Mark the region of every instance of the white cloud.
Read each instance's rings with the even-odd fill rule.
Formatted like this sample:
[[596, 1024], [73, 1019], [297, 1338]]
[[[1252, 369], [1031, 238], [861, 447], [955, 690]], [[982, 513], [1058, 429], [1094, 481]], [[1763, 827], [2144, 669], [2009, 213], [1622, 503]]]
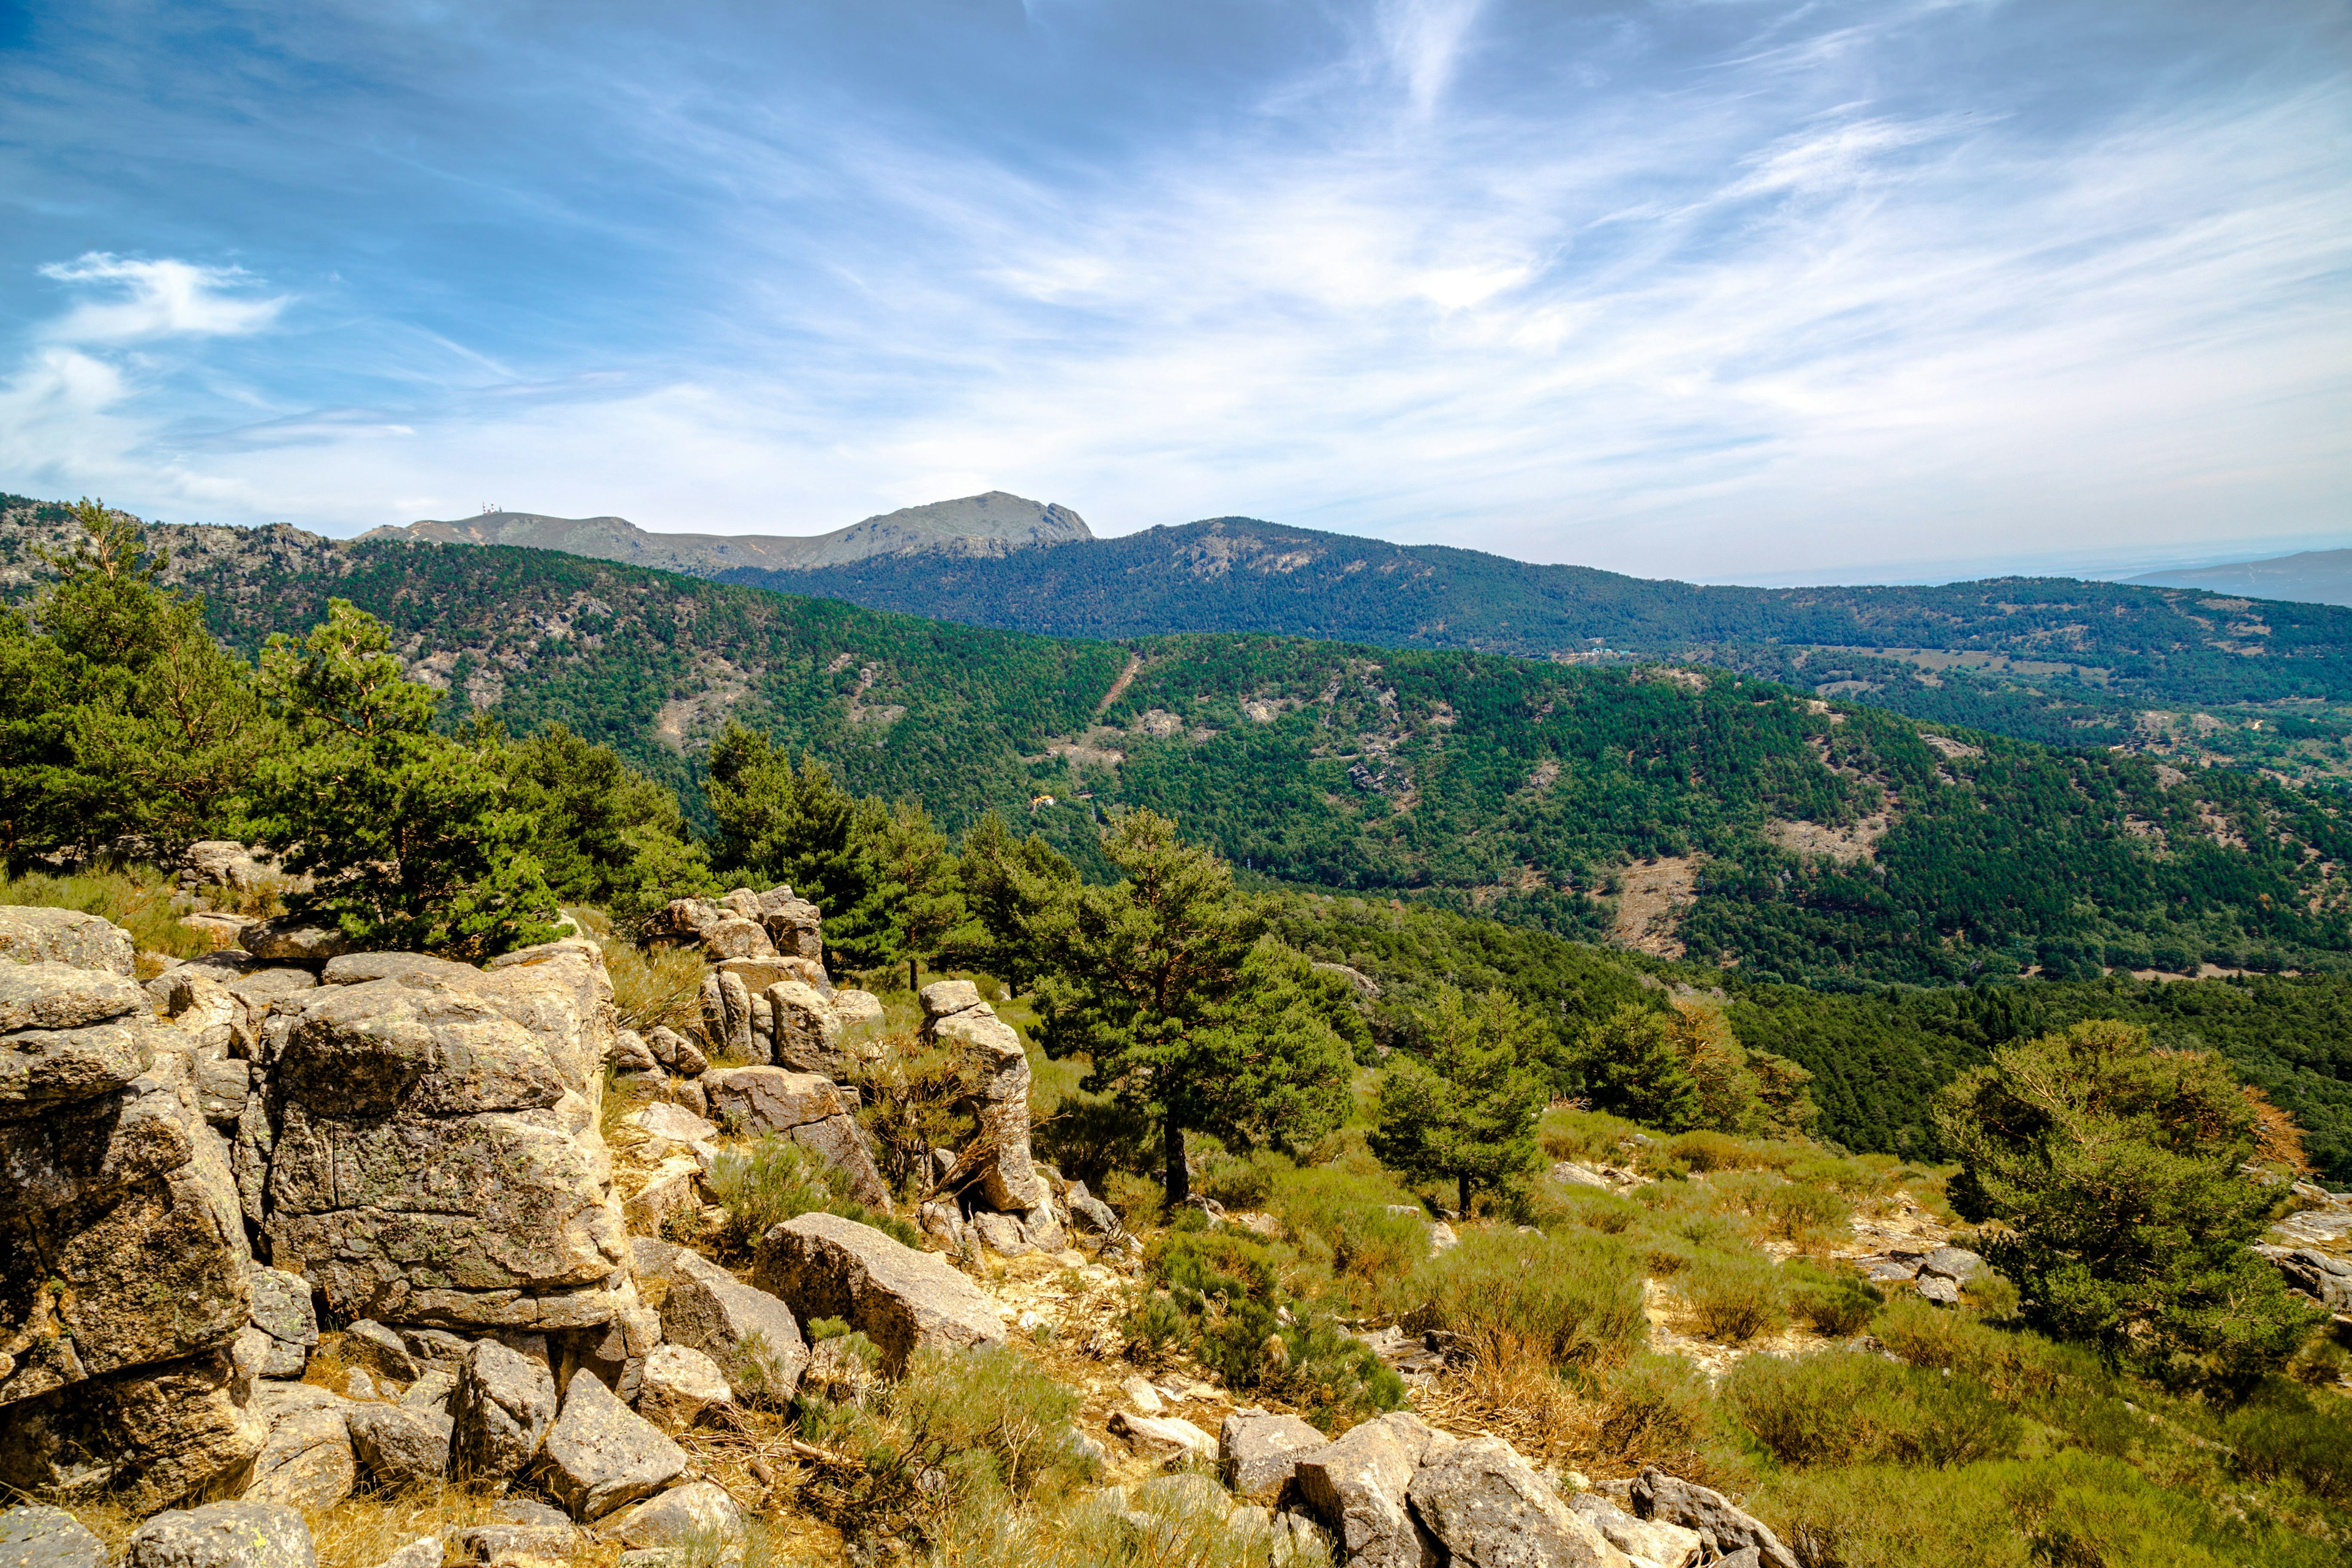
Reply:
[[81, 301], [44, 329], [43, 335], [52, 341], [82, 343], [123, 343], [172, 337], [243, 336], [272, 327], [289, 301], [286, 297], [248, 298], [249, 278], [241, 268], [207, 267], [175, 259], [140, 260], [93, 251], [75, 260], [42, 266], [40, 275], [60, 282], [113, 286], [114, 299]]

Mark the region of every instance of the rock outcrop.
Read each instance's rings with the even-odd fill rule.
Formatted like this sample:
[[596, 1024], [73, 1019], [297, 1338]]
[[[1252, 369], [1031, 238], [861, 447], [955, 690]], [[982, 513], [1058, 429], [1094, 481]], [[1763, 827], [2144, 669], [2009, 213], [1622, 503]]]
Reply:
[[608, 1321], [625, 1256], [623, 1221], [598, 1124], [604, 1058], [614, 1026], [603, 963], [589, 943], [565, 941], [506, 955], [487, 971], [418, 969], [279, 998], [264, 1031], [262, 1048], [269, 1143], [263, 1222], [274, 1265], [310, 1279], [339, 1314], [406, 1323], [562, 1330]]
[[316, 1555], [311, 1535], [300, 1514], [289, 1506], [261, 1502], [232, 1501], [162, 1513], [147, 1521], [131, 1537], [125, 1552], [122, 1568], [315, 1568]]
[[769, 1133], [784, 1133], [849, 1175], [852, 1196], [871, 1207], [887, 1206], [890, 1195], [853, 1114], [852, 1103], [829, 1079], [775, 1067], [751, 1067], [711, 1070], [700, 1079], [711, 1118], [737, 1137], [755, 1137]]
[[133, 970], [134, 943], [129, 933], [100, 916], [73, 910], [29, 906], [0, 905], [0, 959], [24, 963], [49, 962], [129, 977]]

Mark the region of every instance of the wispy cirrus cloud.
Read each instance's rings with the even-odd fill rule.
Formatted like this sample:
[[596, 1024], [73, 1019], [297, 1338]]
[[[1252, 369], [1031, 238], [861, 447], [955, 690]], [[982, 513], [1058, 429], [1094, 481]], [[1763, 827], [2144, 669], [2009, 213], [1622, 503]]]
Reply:
[[[270, 32], [194, 65], [238, 91], [124, 94], [120, 150], [73, 143], [81, 166], [121, 171], [142, 218], [120, 228], [42, 216], [0, 245], [49, 296], [0, 292], [26, 325], [16, 396], [104, 459], [111, 492], [354, 527], [503, 500], [545, 511], [620, 511], [653, 527], [819, 531], [886, 508], [998, 486], [1066, 502], [1108, 531], [1225, 512], [1687, 576], [1784, 575], [1835, 567], [2352, 528], [2352, 210], [2334, 151], [2352, 132], [2352, 77], [2306, 7], [2152, 6], [2123, 26], [2099, 4], [1664, 4], [1596, 10], [1504, 0], [1371, 0], [1355, 8], [1227, 3], [1145, 13], [1034, 0], [1018, 11], [903, 3], [771, 19], [689, 5], [656, 31], [619, 9], [489, 5], [457, 30], [362, 10], [274, 14]], [[46, 41], [68, 66], [82, 37], [101, 94], [110, 62], [163, 47], [77, 19]], [[91, 135], [88, 115], [37, 123], [44, 90], [20, 68], [7, 109], [22, 143]], [[116, 259], [132, 254], [245, 257], [256, 270]], [[59, 353], [113, 369], [110, 387], [58, 369]]]

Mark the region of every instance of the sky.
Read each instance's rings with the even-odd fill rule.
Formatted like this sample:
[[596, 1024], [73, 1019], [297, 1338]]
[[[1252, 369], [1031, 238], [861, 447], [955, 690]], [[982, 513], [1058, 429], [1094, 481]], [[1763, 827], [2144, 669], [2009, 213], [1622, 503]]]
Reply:
[[168, 521], [289, 522], [334, 534], [483, 508], [624, 517], [653, 530], [809, 534], [902, 506], [996, 489], [1071, 506], [1103, 535], [1221, 514], [1700, 581], [1905, 580], [2036, 567], [2104, 573], [2352, 542], [2352, 8], [2339, 1], [1666, 0], [1654, 5], [1460, 0], [853, 0], [835, 4], [15, 2], [0, 8], [0, 490], [107, 501]]

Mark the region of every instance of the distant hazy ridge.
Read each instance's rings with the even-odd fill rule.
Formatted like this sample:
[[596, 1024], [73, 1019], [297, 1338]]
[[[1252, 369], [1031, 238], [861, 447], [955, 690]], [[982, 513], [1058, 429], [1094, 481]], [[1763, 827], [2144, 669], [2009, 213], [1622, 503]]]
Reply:
[[2298, 552], [2280, 557], [2187, 570], [2152, 574], [2132, 579], [2135, 584], [2238, 595], [2250, 597], [2352, 606], [2352, 549]]

